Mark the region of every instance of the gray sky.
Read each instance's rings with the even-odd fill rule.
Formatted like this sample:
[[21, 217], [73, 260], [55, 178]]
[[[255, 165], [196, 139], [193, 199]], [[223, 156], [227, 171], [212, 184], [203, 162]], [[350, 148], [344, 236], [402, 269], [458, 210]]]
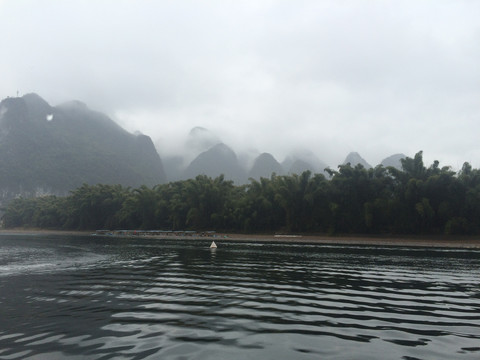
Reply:
[[158, 141], [161, 156], [179, 148], [190, 129], [196, 125], [208, 128], [236, 150], [246, 149], [271, 152], [280, 162], [289, 151], [299, 147], [308, 148], [329, 165], [338, 166], [350, 151], [358, 151], [372, 166], [391, 154], [402, 152], [410, 156], [422, 149], [427, 166], [435, 159], [458, 170], [465, 160], [480, 168], [480, 0], [329, 1], [261, 1], [194, 1], [98, 0], [94, 1], [42, 0], [0, 0], [0, 97], [36, 92], [52, 105], [74, 99], [83, 101], [92, 109], [104, 112], [130, 131], [140, 131]]

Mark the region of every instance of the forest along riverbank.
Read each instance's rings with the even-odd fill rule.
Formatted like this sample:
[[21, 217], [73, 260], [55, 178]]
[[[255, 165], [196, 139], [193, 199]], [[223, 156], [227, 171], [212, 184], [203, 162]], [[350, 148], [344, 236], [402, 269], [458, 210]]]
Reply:
[[113, 235], [100, 235], [90, 231], [71, 231], [57, 230], [35, 229], [1, 229], [0, 234], [18, 234], [33, 235], [37, 234], [50, 235], [68, 235], [91, 236], [103, 236], [128, 237], [134, 239], [148, 238], [151, 239], [174, 239], [179, 240], [184, 239], [188, 240], [197, 239], [212, 239], [220, 243], [224, 241], [274, 242], [289, 243], [343, 244], [372, 245], [387, 246], [406, 246], [429, 247], [469, 248], [480, 249], [480, 237], [438, 236], [394, 236], [390, 237], [346, 236], [337, 236], [301, 235], [240, 234], [228, 233], [223, 233], [205, 234], [201, 236], [197, 235], [180, 236], [174, 235], [135, 235], [131, 236]]

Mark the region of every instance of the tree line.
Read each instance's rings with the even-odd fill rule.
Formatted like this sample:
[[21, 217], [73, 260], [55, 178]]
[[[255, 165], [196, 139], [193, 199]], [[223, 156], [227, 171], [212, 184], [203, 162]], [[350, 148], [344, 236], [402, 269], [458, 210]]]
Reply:
[[272, 176], [258, 180], [251, 179], [248, 185], [236, 186], [222, 176], [212, 178], [201, 175], [193, 179], [168, 183], [151, 187], [143, 186], [134, 189], [117, 185], [83, 185], [65, 197], [49, 196], [13, 199], [4, 209], [3, 224], [5, 228], [28, 227], [84, 230], [111, 229], [211, 230], [250, 233], [269, 233], [273, 232], [339, 234], [480, 234], [480, 171], [466, 162], [457, 174], [448, 167], [440, 167], [438, 160], [428, 167], [424, 165], [422, 151], [413, 157], [402, 159], [402, 169], [379, 166], [367, 169], [362, 166], [340, 165], [337, 170], [327, 169], [328, 177], [307, 171], [299, 175]]

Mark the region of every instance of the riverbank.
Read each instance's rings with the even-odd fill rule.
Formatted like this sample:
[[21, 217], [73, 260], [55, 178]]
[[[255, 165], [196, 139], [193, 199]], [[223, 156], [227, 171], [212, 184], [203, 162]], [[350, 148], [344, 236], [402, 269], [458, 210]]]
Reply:
[[480, 249], [480, 238], [476, 237], [437, 237], [439, 238], [423, 236], [410, 237], [406, 236], [400, 237], [380, 237], [352, 236], [311, 236], [309, 235], [297, 237], [278, 237], [266, 235], [237, 235], [233, 234], [227, 240], [244, 241], [269, 241], [291, 243], [312, 243], [338, 245], [344, 244], [353, 245], [395, 246], [434, 247], [463, 248], [469, 248]]
[[[165, 236], [128, 236], [133, 239], [142, 238], [190, 240], [195, 239], [214, 240], [218, 245], [225, 241], [271, 242], [286, 243], [305, 243], [339, 245], [345, 244], [352, 245], [396, 246], [435, 247], [462, 248], [467, 248], [480, 249], [480, 237], [463, 237], [457, 236], [453, 237], [441, 236], [436, 237], [432, 236], [393, 236], [389, 237], [381, 236], [330, 236], [308, 235], [282, 235], [248, 234], [217, 233], [208, 235], [200, 236], [195, 235], [189, 236], [177, 236], [173, 235]], [[0, 234], [33, 235], [70, 235], [93, 236], [92, 231], [72, 231], [56, 230], [34, 229], [1, 229]], [[103, 236], [118, 236], [116, 235], [100, 235]]]

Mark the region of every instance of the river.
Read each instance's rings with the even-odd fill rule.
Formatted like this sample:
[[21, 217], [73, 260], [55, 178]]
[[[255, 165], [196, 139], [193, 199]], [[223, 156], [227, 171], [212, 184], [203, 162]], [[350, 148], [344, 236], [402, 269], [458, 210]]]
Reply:
[[207, 240], [157, 240], [78, 236], [16, 235], [1, 234], [0, 239], [0, 359], [321, 359], [480, 359], [480, 250], [375, 246], [355, 246], [217, 241], [217, 250], [211, 250]]

